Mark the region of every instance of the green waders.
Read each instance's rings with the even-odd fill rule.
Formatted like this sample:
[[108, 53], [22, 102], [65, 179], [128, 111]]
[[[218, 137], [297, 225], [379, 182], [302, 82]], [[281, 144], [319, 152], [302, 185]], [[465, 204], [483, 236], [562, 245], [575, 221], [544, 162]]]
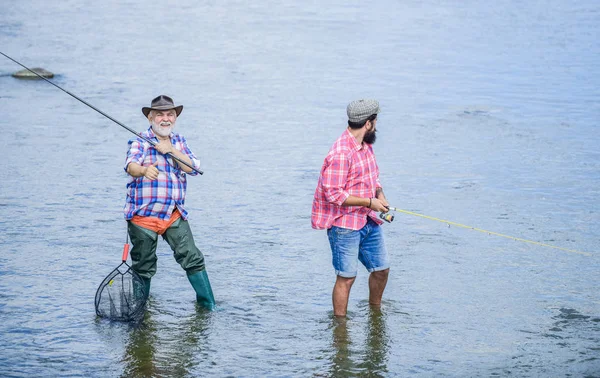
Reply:
[[140, 276], [140, 277], [142, 281], [141, 283], [137, 281], [133, 281], [133, 287], [134, 297], [139, 300], [140, 299], [149, 294], [151, 283], [151, 279], [145, 278], [144, 278]]
[[[180, 218], [171, 225], [162, 235], [163, 239], [169, 244], [176, 260], [186, 272], [189, 280], [196, 293], [198, 303], [210, 310], [214, 309], [215, 303], [211, 287], [205, 269], [204, 255], [196, 246], [188, 222]], [[130, 252], [132, 260], [132, 268], [143, 278], [145, 289], [150, 290], [150, 281], [157, 269], [157, 258], [156, 253], [158, 234], [151, 230], [139, 226], [128, 221], [128, 229], [131, 242], [133, 246]]]
[[193, 273], [187, 275], [188, 279], [195, 291], [198, 304], [203, 307], [211, 311], [215, 309], [215, 302], [213, 294], [206, 270], [207, 269]]

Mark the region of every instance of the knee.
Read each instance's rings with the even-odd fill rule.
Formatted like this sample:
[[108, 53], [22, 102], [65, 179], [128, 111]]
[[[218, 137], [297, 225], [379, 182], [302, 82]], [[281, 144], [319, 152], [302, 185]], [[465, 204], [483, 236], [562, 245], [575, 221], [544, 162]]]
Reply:
[[336, 285], [342, 286], [348, 288], [350, 288], [353, 284], [355, 281], [356, 277], [352, 277], [348, 278], [347, 277], [337, 276], [336, 283]]
[[384, 280], [388, 278], [389, 274], [389, 268], [384, 270], [379, 271], [375, 271], [370, 274], [376, 279]]

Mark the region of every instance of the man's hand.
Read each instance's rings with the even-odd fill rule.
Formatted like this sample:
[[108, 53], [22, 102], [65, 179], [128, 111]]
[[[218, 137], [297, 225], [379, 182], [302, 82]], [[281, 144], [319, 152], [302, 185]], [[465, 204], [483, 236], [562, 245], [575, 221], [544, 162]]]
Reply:
[[389, 204], [386, 198], [384, 197], [382, 198], [378, 198], [378, 199], [382, 204], [384, 206], [387, 208], [389, 207]]
[[157, 179], [160, 172], [156, 166], [157, 166], [158, 162], [156, 162], [150, 166], [146, 167], [145, 166], [144, 177], [145, 177], [150, 180], [155, 180]]
[[389, 211], [388, 206], [389, 208], [389, 205], [385, 199], [372, 198], [371, 200], [371, 204], [370, 209], [378, 212], [382, 212], [385, 213]]
[[173, 153], [174, 148], [171, 142], [170, 138], [169, 138], [165, 140], [162, 140], [157, 144], [153, 147], [162, 154], [167, 155], [165, 154]]

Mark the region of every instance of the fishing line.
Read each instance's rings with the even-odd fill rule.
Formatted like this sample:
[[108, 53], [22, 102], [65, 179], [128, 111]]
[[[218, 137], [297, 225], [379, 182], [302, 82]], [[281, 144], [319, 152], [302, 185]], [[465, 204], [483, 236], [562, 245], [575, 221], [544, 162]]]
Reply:
[[[472, 230], [497, 236], [507, 238], [513, 240], [537, 245], [551, 248], [573, 253], [575, 253], [587, 256], [592, 256], [591, 253], [574, 250], [543, 243], [521, 238], [511, 236], [462, 224], [425, 215], [413, 212], [392, 207], [388, 207], [387, 209], [403, 213], [428, 219], [444, 223], [450, 227], [450, 225]], [[388, 213], [381, 213], [379, 217], [389, 222], [393, 221], [394, 217]]]
[[[52, 85], [76, 99], [104, 116], [150, 144], [151, 146], [156, 146], [155, 142], [143, 136], [134, 130], [115, 119], [87, 102], [44, 77], [26, 66], [7, 55], [0, 51], [2, 55], [31, 72]], [[174, 156], [169, 152], [168, 155], [180, 163], [190, 168], [198, 173], [202, 175], [203, 171], [197, 169], [191, 165]]]

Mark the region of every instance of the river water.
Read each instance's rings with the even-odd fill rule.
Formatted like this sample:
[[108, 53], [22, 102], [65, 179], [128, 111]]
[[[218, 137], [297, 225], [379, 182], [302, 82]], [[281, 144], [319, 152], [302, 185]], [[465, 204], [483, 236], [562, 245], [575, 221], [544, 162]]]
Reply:
[[[208, 314], [197, 310], [192, 289], [165, 242], [159, 243], [159, 266], [144, 322], [136, 326], [96, 319], [93, 300], [97, 285], [119, 262], [126, 231], [122, 213], [127, 178], [122, 168], [129, 132], [44, 81], [21, 81], [9, 76], [22, 67], [0, 56], [0, 143], [3, 157], [0, 201], [0, 376], [260, 377], [433, 376], [600, 377], [600, 199], [600, 45], [600, 7], [596, 1], [439, 1], [307, 2], [181, 1], [170, 5], [137, 0], [98, 2], [1, 1], [0, 50], [31, 67], [42, 67], [55, 73], [53, 81], [139, 132], [147, 127], [140, 109], [162, 92], [185, 106], [177, 127], [203, 162], [204, 175], [189, 179], [187, 201], [196, 240], [205, 255], [219, 310]], [[387, 198], [396, 208], [565, 249], [555, 249], [400, 212], [384, 228], [393, 265], [381, 312], [367, 306], [367, 273], [361, 269], [351, 294], [347, 320], [332, 319], [331, 290], [335, 279], [325, 232], [310, 229], [311, 202], [323, 157], [345, 127], [345, 107], [352, 99], [375, 97], [381, 102], [376, 153]]]

